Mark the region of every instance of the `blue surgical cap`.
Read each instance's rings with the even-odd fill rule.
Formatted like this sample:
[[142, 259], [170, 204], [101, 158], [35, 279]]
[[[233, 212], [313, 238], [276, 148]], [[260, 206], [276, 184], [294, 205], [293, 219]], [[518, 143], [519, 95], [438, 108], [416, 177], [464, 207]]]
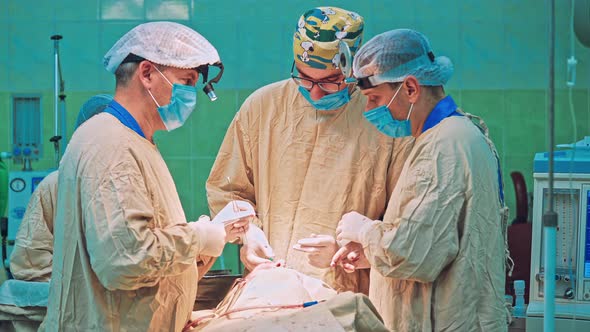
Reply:
[[104, 94], [100, 94], [92, 97], [83, 104], [78, 115], [75, 125], [75, 129], [76, 129], [87, 120], [93, 116], [102, 112], [114, 98], [110, 95]]
[[388, 82], [390, 83], [401, 82], [410, 75], [416, 77], [421, 86], [437, 86], [446, 84], [453, 73], [453, 65], [450, 59], [444, 56], [435, 56], [427, 38], [419, 32], [408, 29], [397, 29], [380, 34], [374, 37], [361, 47], [354, 58], [353, 69], [355, 77], [360, 78], [367, 77], [372, 85], [376, 85]]

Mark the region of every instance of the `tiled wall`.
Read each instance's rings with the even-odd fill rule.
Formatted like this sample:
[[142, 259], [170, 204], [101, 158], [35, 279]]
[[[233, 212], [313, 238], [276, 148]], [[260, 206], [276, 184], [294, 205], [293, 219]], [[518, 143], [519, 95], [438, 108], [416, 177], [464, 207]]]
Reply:
[[[204, 184], [227, 126], [244, 99], [255, 89], [265, 84], [288, 77], [291, 61], [292, 32], [300, 13], [313, 6], [329, 4], [357, 11], [366, 18], [365, 41], [376, 34], [394, 28], [407, 27], [422, 31], [430, 38], [435, 54], [449, 56], [455, 64], [455, 73], [447, 89], [464, 110], [484, 117], [500, 152], [506, 185], [506, 198], [514, 212], [514, 194], [509, 175], [511, 171], [522, 171], [532, 191], [532, 163], [534, 152], [547, 150], [548, 24], [547, 1], [533, 0], [465, 1], [458, 0], [374, 1], [177, 0], [171, 1], [139, 0], [101, 0], [85, 1], [63, 0], [41, 0], [30, 3], [14, 0], [1, 0], [0, 5], [0, 151], [10, 151], [10, 97], [16, 93], [41, 93], [45, 139], [53, 135], [53, 44], [49, 37], [61, 33], [60, 53], [66, 87], [68, 119], [70, 133], [79, 108], [86, 99], [97, 93], [112, 93], [115, 79], [101, 67], [102, 56], [120, 36], [136, 25], [147, 20], [170, 19], [189, 25], [209, 39], [217, 48], [226, 67], [225, 74], [217, 89], [219, 99], [212, 103], [200, 92], [197, 109], [185, 126], [171, 133], [160, 133], [155, 138], [173, 175], [188, 218], [193, 219], [208, 212]], [[567, 143], [574, 140], [566, 86], [566, 59], [570, 54], [569, 0], [557, 1], [556, 82], [556, 123], [557, 143]], [[577, 83], [573, 92], [574, 113], [577, 119], [578, 139], [590, 134], [590, 50], [574, 41], [578, 62]], [[51, 149], [46, 148], [44, 157], [32, 165], [36, 169], [46, 169], [54, 165]], [[226, 259], [235, 265], [235, 247]]]

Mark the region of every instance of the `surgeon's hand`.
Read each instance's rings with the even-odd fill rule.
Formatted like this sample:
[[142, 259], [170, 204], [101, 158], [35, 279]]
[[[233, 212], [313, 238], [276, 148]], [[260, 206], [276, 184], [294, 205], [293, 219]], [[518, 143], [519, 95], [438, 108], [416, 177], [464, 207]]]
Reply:
[[205, 236], [201, 236], [202, 242], [202, 249], [199, 254], [206, 256], [218, 257], [222, 252], [226, 242], [227, 233], [223, 224], [211, 222], [209, 216], [200, 216], [197, 222], [189, 222], [188, 226], [198, 233], [201, 234], [205, 234]]
[[362, 245], [358, 243], [354, 242], [350, 242], [338, 250], [331, 260], [330, 266], [334, 267], [337, 266], [341, 266], [346, 273], [351, 273], [358, 269], [365, 269], [370, 268], [370, 264], [364, 253]]
[[246, 268], [251, 271], [260, 264], [271, 262], [274, 257], [274, 253], [263, 231], [255, 225], [251, 224], [244, 237], [243, 245], [240, 250], [240, 258]]
[[344, 214], [341, 219], [336, 230], [336, 239], [341, 246], [349, 242], [360, 242], [359, 234], [361, 229], [370, 219], [366, 217], [355, 211]]
[[300, 239], [297, 244], [293, 246], [293, 249], [307, 253], [308, 263], [313, 266], [319, 268], [326, 268], [330, 267], [331, 260], [332, 258], [339, 248], [334, 237], [330, 235], [321, 235], [311, 234], [311, 237]]
[[251, 217], [247, 217], [232, 223], [225, 226], [226, 235], [225, 242], [233, 242], [240, 238], [244, 237], [249, 228]]

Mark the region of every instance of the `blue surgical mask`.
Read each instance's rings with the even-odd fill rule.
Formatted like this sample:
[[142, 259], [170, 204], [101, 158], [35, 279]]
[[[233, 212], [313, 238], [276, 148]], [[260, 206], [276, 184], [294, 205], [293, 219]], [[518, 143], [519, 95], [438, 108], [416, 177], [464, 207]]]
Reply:
[[310, 91], [300, 86], [299, 87], [299, 91], [304, 97], [315, 109], [320, 110], [335, 110], [347, 104], [350, 100], [350, 96], [347, 88], [331, 94], [328, 94], [317, 100], [313, 100], [310, 95]]
[[158, 112], [160, 117], [169, 132], [182, 126], [186, 121], [195, 108], [197, 99], [197, 92], [195, 87], [193, 86], [177, 84], [173, 84], [161, 73], [157, 67], [155, 67], [156, 69], [172, 87], [172, 91], [170, 103], [167, 105], [160, 106], [150, 91], [148, 89], [148, 92], [158, 107]]
[[393, 101], [401, 89], [402, 85], [400, 86], [388, 104], [377, 107], [363, 113], [366, 119], [378, 129], [382, 133], [391, 137], [396, 138], [411, 136], [412, 135], [411, 126], [409, 119], [414, 105], [411, 103], [408, 115], [406, 120], [397, 120], [393, 118], [388, 107]]

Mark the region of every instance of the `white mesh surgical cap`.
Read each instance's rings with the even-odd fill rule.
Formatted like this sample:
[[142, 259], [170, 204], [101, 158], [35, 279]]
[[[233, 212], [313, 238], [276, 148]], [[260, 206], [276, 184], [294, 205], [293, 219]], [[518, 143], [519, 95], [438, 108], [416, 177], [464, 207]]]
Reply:
[[194, 68], [204, 65], [210, 65], [220, 61], [218, 53], [211, 43], [200, 34], [188, 27], [178, 23], [170, 22], [149, 22], [137, 26], [122, 36], [106, 54], [103, 60], [103, 64], [108, 71], [114, 73], [125, 58], [131, 54], [161, 65], [179, 68]]
[[408, 29], [397, 29], [380, 34], [374, 37], [361, 47], [354, 58], [353, 67], [354, 75], [359, 81], [359, 87], [363, 89], [387, 82], [392, 83], [401, 82], [409, 75], [416, 77], [420, 85], [429, 86], [445, 85], [453, 73], [453, 65], [449, 58], [442, 56], [435, 57], [428, 40], [424, 35], [416, 31]]
[[79, 112], [75, 125], [75, 129], [76, 129], [87, 120], [95, 115], [100, 113], [104, 111], [109, 104], [114, 98], [110, 95], [104, 94], [100, 94], [92, 97], [85, 102], [82, 106]]

